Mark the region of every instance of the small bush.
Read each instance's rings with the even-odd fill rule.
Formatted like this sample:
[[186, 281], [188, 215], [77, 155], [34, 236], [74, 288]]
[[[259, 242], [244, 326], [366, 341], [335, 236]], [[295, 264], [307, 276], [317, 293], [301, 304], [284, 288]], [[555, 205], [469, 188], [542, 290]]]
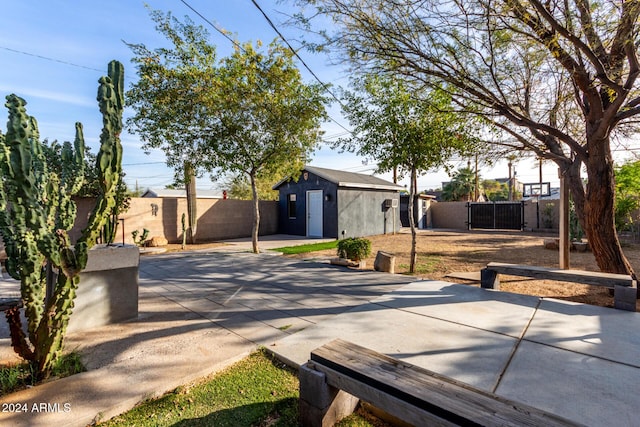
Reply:
[[371, 241], [363, 238], [347, 238], [338, 242], [338, 246], [337, 255], [341, 258], [346, 258], [357, 262], [369, 256], [371, 252]]

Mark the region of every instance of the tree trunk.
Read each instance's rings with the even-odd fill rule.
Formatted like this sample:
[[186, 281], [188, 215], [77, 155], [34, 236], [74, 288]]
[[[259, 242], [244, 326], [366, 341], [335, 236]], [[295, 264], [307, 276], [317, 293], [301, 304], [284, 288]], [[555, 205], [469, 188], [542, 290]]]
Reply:
[[185, 183], [187, 200], [188, 230], [188, 239], [191, 244], [196, 244], [197, 220], [197, 211], [196, 206], [197, 202], [196, 185], [195, 173], [193, 167], [189, 161], [185, 161], [184, 166]]
[[589, 157], [586, 161], [587, 174], [589, 178], [586, 189], [584, 203], [584, 230], [599, 268], [604, 272], [635, 275], [634, 271], [622, 250], [615, 227], [614, 213], [615, 207], [615, 190], [614, 167], [608, 139], [595, 142], [590, 141]]
[[410, 262], [409, 273], [414, 273], [415, 271], [417, 259], [416, 245], [417, 235], [415, 220], [414, 215], [415, 210], [416, 176], [416, 171], [415, 167], [412, 167], [411, 174], [411, 178], [409, 194], [409, 202], [408, 207], [409, 221], [411, 232], [412, 238], [411, 243]]
[[250, 174], [250, 179], [253, 198], [254, 204], [254, 218], [252, 232], [252, 247], [254, 253], [259, 253], [258, 240], [260, 218], [258, 193], [257, 184], [254, 173]]
[[[581, 171], [583, 164], [580, 160], [576, 159], [568, 166], [565, 166], [564, 172], [570, 192], [572, 200], [574, 204], [574, 208], [580, 224], [583, 230], [586, 230], [584, 209], [585, 203], [585, 190], [584, 183], [581, 176]], [[562, 170], [563, 165], [560, 165]]]

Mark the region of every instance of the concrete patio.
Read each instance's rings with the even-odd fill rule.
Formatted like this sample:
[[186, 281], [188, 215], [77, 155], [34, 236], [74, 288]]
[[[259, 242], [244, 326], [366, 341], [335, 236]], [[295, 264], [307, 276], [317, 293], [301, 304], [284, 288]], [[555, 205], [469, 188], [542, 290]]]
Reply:
[[[305, 363], [311, 350], [335, 338], [342, 338], [496, 393], [588, 425], [638, 426], [635, 411], [640, 401], [637, 391], [640, 378], [640, 314], [611, 309], [479, 289], [472, 286], [432, 281], [412, 282], [412, 277], [349, 269], [264, 254], [256, 255], [243, 252], [246, 248], [225, 246], [221, 251], [143, 257], [140, 269], [140, 315], [138, 321], [70, 334], [66, 345], [81, 352], [89, 371], [0, 398], [0, 403], [58, 403], [61, 410], [52, 412], [0, 413], [0, 425], [31, 426], [83, 426], [100, 419], [108, 419], [147, 398], [158, 395], [227, 366], [262, 345], [293, 365]], [[3, 338], [0, 346], [7, 355], [8, 339]]]
[[412, 283], [378, 299], [278, 342], [271, 349], [282, 358], [295, 365], [308, 361], [310, 351], [336, 338], [340, 338], [425, 368], [508, 398], [551, 412], [582, 424], [594, 426], [637, 426], [640, 420], [634, 410], [640, 402], [637, 391], [640, 380], [640, 314], [556, 300], [486, 290], [475, 287], [436, 281], [423, 281]]

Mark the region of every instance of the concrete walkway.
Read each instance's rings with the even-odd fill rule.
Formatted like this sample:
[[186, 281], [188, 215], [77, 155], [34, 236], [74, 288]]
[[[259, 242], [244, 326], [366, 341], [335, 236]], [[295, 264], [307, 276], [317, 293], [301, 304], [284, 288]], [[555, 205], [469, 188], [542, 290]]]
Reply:
[[[312, 350], [337, 336], [496, 393], [589, 425], [638, 426], [636, 411], [640, 401], [637, 391], [640, 378], [640, 314], [480, 289], [470, 286], [432, 281], [413, 282], [406, 276], [360, 271], [263, 254], [248, 254], [239, 242], [233, 251], [228, 245], [221, 251], [143, 257], [140, 268], [140, 315], [138, 321], [68, 335], [67, 347], [79, 350], [89, 371], [0, 398], [0, 408], [27, 408], [25, 413], [0, 412], [0, 425], [25, 426], [80, 426], [121, 413], [144, 399], [158, 395], [227, 366], [262, 345], [294, 365], [304, 363]], [[9, 340], [0, 340], [6, 351]]]
[[[267, 254], [257, 255], [243, 252], [246, 248], [239, 244], [234, 252], [227, 246], [223, 252], [197, 253], [142, 257], [140, 267], [139, 321], [103, 327], [67, 335], [66, 347], [80, 352], [89, 371], [0, 398], [0, 408], [28, 409], [21, 413], [0, 412], [0, 426], [83, 426], [101, 419], [107, 419], [129, 409], [142, 400], [162, 394], [190, 381], [203, 377], [241, 359], [260, 345], [271, 346], [278, 340], [352, 309], [405, 285], [410, 281], [409, 277], [345, 269], [326, 264], [305, 262]], [[8, 338], [2, 338], [0, 344], [5, 353], [11, 354]]]

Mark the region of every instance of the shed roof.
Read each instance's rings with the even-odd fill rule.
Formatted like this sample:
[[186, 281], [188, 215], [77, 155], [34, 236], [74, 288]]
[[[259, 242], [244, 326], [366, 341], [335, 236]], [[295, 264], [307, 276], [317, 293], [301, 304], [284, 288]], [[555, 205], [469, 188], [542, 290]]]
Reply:
[[[313, 166], [305, 166], [303, 170], [314, 174], [326, 180], [335, 184], [340, 187], [399, 191], [403, 190], [404, 187], [371, 175], [317, 167]], [[279, 188], [283, 184], [289, 181], [290, 177], [282, 180], [272, 187], [274, 190]]]

